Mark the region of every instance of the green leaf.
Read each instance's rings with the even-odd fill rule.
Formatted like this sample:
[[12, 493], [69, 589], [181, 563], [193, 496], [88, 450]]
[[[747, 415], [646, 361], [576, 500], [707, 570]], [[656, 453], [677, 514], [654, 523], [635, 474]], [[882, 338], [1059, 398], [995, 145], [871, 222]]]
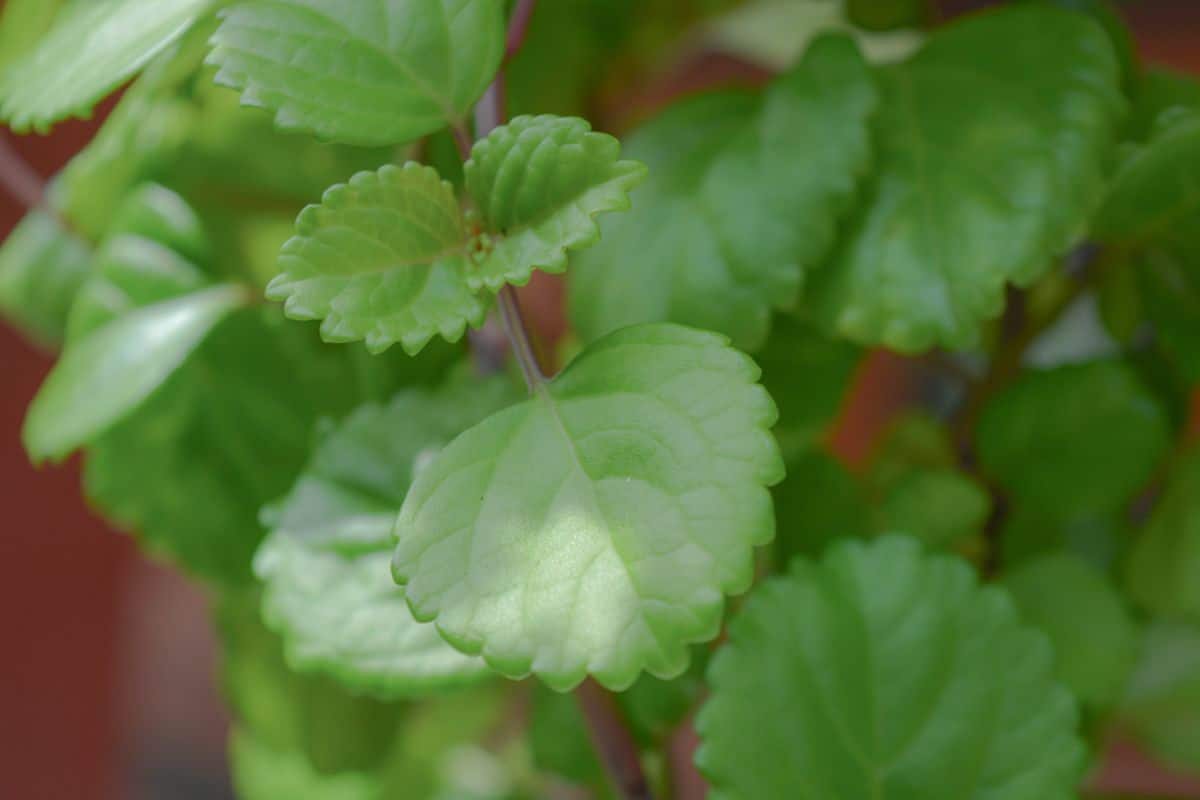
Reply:
[[46, 379], [30, 407], [22, 433], [25, 446], [33, 461], [60, 460], [77, 448], [94, 440], [138, 407], [175, 372], [221, 320], [248, 300], [243, 288], [220, 285], [142, 308], [107, 324], [72, 344]]
[[200, 221], [184, 200], [172, 191], [156, 184], [145, 184], [130, 195], [114, 216], [109, 236], [97, 250], [93, 267], [72, 305], [67, 326], [67, 342], [74, 342], [106, 324], [137, 309], [198, 291], [212, 280], [195, 261], [208, 259], [208, 241]]
[[470, 680], [489, 673], [482, 661], [459, 654], [442, 640], [433, 626], [415, 623], [406, 604], [403, 590], [392, 581], [389, 567], [394, 520], [417, 468], [458, 433], [514, 400], [514, 390], [508, 379], [499, 378], [483, 383], [461, 379], [436, 392], [412, 388], [399, 393], [387, 406], [363, 405], [322, 439], [290, 494], [267, 514], [274, 530], [255, 555], [255, 571], [264, 584], [264, 616], [269, 626], [283, 637], [290, 664], [298, 670], [330, 673], [348, 686], [380, 696], [401, 696]]
[[[379, 798], [376, 771], [388, 760], [399, 741], [405, 706], [351, 694], [328, 679], [300, 675], [287, 669], [279, 640], [264, 627], [259, 617], [256, 591], [225, 592], [217, 596], [216, 621], [223, 649], [221, 664], [222, 686], [240, 732], [234, 743], [234, 772], [240, 795], [253, 800], [283, 800], [287, 798], [342, 798], [334, 789], [349, 793], [350, 798]], [[300, 795], [281, 794], [289, 789]]]
[[986, 406], [978, 428], [978, 448], [981, 467], [1019, 499], [1048, 514], [1064, 518], [1119, 509], [1148, 481], [1169, 446], [1170, 429], [1164, 410], [1131, 368], [1119, 362], [1101, 361], [1025, 373]]
[[962, 561], [942, 556], [924, 556], [914, 541], [892, 536], [873, 544], [847, 543], [836, 548], [819, 564], [797, 560], [790, 576], [773, 579], [757, 588], [729, 628], [729, 638], [708, 670], [712, 695], [696, 720], [702, 743], [696, 762], [710, 781], [712, 798], [875, 798], [879, 800], [1045, 800], [1074, 798], [1084, 759], [1083, 745], [1076, 736], [1077, 712], [1070, 694], [1052, 680], [1052, 652], [1044, 636], [1020, 625], [1010, 600], [1000, 589], [979, 587], [971, 569]]
[[841, 336], [913, 354], [937, 345], [961, 349], [978, 344], [983, 321], [1001, 314], [1007, 281], [1027, 287], [1073, 244], [1101, 192], [1116, 123], [1122, 110], [1118, 64], [1100, 27], [1083, 16], [1041, 5], [1022, 4], [968, 17], [938, 31], [911, 61], [882, 70], [883, 103], [875, 122], [878, 167], [865, 200], [850, 221], [835, 253], [812, 277], [809, 294], [822, 321]]
[[1188, 257], [1177, 257], [1168, 251], [1151, 248], [1142, 255], [1140, 264], [1135, 265], [1137, 287], [1140, 292], [1140, 302], [1154, 326], [1157, 342], [1184, 383], [1194, 385], [1200, 382], [1200, 250]]
[[920, 27], [930, 21], [931, 13], [927, 0], [846, 0], [845, 6], [847, 19], [854, 25], [870, 31], [889, 31], [898, 28], [907, 28]]
[[418, 620], [436, 620], [440, 633], [463, 652], [480, 653], [493, 668], [513, 678], [535, 673], [554, 689], [567, 690], [590, 673], [609, 688], [625, 689], [643, 669], [662, 678], [677, 675], [688, 665], [687, 644], [711, 639], [719, 630], [724, 595], [746, 590], [753, 576], [753, 546], [768, 543], [774, 531], [768, 486], [782, 479], [782, 463], [768, 430], [777, 413], [767, 393], [756, 383], [758, 367], [715, 334], [661, 324], [629, 327], [595, 343], [549, 384], [539, 385], [532, 399], [491, 417], [458, 437], [415, 480], [398, 517], [394, 571]]
[[778, 531], [775, 544], [776, 564], [784, 568], [797, 555], [819, 556], [833, 541], [843, 538], [865, 536], [873, 530], [866, 493], [852, 474], [834, 458], [815, 448], [791, 455], [787, 461], [787, 478], [773, 489]]
[[1128, 586], [1130, 593], [1141, 606], [1156, 615], [1182, 617], [1200, 623], [1200, 534], [1200, 451], [1193, 450], [1180, 461], [1172, 474], [1167, 488], [1135, 544], [1128, 563]]
[[294, 319], [322, 319], [321, 334], [326, 341], [346, 342], [364, 339], [372, 352], [381, 352], [398, 341], [407, 353], [415, 355], [438, 333], [452, 343], [462, 337], [468, 324], [478, 328], [484, 320], [488, 305], [467, 287], [467, 231], [451, 184], [442, 180], [433, 169], [411, 162], [402, 167], [388, 165], [375, 172], [358, 173], [349, 183], [336, 185], [326, 192], [320, 205], [307, 206], [296, 221], [297, 235], [285, 244], [279, 260], [280, 274], [267, 286], [269, 299], [286, 301], [286, 314]]
[[64, 229], [53, 216], [36, 210], [26, 216], [9, 235], [0, 248], [0, 314], [35, 340], [50, 345], [57, 345], [64, 337], [69, 309], [88, 273], [90, 257], [87, 247], [75, 236]]
[[313, 430], [319, 418], [340, 418], [366, 399], [383, 400], [401, 385], [420, 383], [442, 374], [449, 352], [429, 353], [418, 361], [404, 356], [371, 358], [360, 348], [341, 348], [322, 345], [311, 330], [286, 321], [276, 308], [247, 309], [226, 319], [189, 360], [138, 412], [93, 444], [85, 463], [84, 484], [88, 499], [120, 527], [137, 533], [149, 550], [167, 556], [189, 573], [224, 585], [243, 585], [251, 580], [251, 559], [265, 532], [258, 520], [260, 508], [284, 495], [300, 473], [311, 451]]
[[1122, 509], [1101, 513], [1085, 513], [1074, 516], [1063, 516], [1018, 502], [1005, 516], [999, 534], [1001, 546], [1000, 562], [1006, 569], [1015, 567], [1038, 557], [1064, 551], [1107, 573], [1124, 558], [1134, 534], [1133, 528]]
[[604, 786], [606, 782], [605, 772], [587, 732], [587, 724], [574, 695], [555, 692], [539, 685], [535, 687], [532, 695], [528, 735], [534, 766], [541, 772], [556, 775], [575, 783], [591, 786]]
[[933, 548], [948, 548], [961, 544], [967, 539], [981, 533], [991, 511], [991, 497], [977, 482], [953, 469], [914, 469], [896, 481], [886, 492], [880, 503], [877, 526], [881, 531], [908, 533]]
[[35, 129], [43, 133], [55, 122], [69, 116], [86, 117], [99, 100], [141, 69], [153, 57], [183, 35], [195, 20], [213, 5], [213, 0], [157, 0], [151, 4], [135, 0], [93, 0], [71, 4], [56, 19], [53, 27], [34, 49], [15, 62], [0, 77], [0, 116], [19, 132]]
[[849, 39], [828, 37], [816, 41], [796, 68], [759, 93], [725, 92], [707, 95], [676, 105], [630, 138], [626, 153], [650, 165], [650, 177], [637, 196], [637, 210], [602, 223], [602, 241], [579, 257], [571, 282], [571, 316], [576, 329], [586, 341], [631, 323], [669, 320], [723, 332], [743, 349], [754, 350], [766, 342], [772, 309], [794, 306], [805, 270], [823, 258], [833, 243], [837, 219], [850, 209], [858, 177], [867, 169], [870, 151], [867, 121], [878, 101], [868, 68]]
[[328, 774], [319, 772], [300, 752], [272, 747], [254, 734], [234, 725], [229, 738], [229, 757], [233, 783], [240, 800], [382, 800], [380, 781], [375, 774], [355, 771]]
[[1194, 770], [1200, 769], [1200, 627], [1163, 620], [1151, 622], [1145, 633], [1140, 659], [1131, 681], [1120, 716], [1121, 722], [1132, 731], [1138, 740], [1167, 763]]
[[863, 355], [861, 348], [844, 341], [829, 339], [811, 325], [789, 315], [779, 315], [773, 320], [771, 337], [764, 348], [755, 354], [755, 360], [763, 370], [762, 382], [779, 407], [779, 419], [774, 430], [786, 457], [812, 447], [828, 434], [843, 404], [852, 379]]
[[21, 57], [38, 44], [40, 39], [50, 28], [61, 8], [65, 4], [65, 0], [8, 0], [0, 10], [0, 71]]
[[218, 67], [216, 83], [242, 91], [242, 103], [272, 111], [278, 128], [311, 133], [323, 139], [361, 145], [392, 145], [408, 142], [453, 123], [459, 125], [493, 79], [505, 50], [504, 4], [498, 0], [365, 0], [349, 3], [338, 0], [252, 0], [231, 6], [212, 40], [214, 47], [208, 61]]
[[1133, 94], [1133, 103], [1126, 125], [1126, 138], [1142, 143], [1151, 137], [1160, 114], [1173, 107], [1200, 109], [1200, 83], [1194, 75], [1177, 72], [1158, 66], [1145, 70]]
[[1004, 580], [1024, 621], [1042, 630], [1049, 636], [1055, 650], [1055, 670], [1059, 680], [1075, 694], [1086, 707], [1103, 711], [1120, 699], [1138, 656], [1140, 641], [1138, 628], [1118, 591], [1097, 568], [1075, 556], [1059, 552], [1033, 560], [1007, 575]]
[[1118, 242], [1130, 248], [1149, 243], [1193, 253], [1200, 253], [1200, 235], [1196, 231], [1200, 218], [1200, 201], [1197, 197], [1196, 185], [1200, 178], [1200, 110], [1175, 109], [1160, 116], [1150, 140], [1132, 152], [1114, 177], [1108, 194], [1092, 225], [1094, 235], [1103, 242]]
[[525, 285], [535, 268], [557, 274], [567, 269], [567, 251], [593, 246], [601, 235], [594, 218], [603, 212], [628, 210], [628, 192], [645, 178], [647, 168], [638, 162], [618, 160], [621, 144], [613, 137], [592, 131], [586, 120], [545, 115], [518, 117], [475, 143], [464, 169], [466, 189], [479, 213], [485, 230], [489, 232], [467, 284], [475, 291], [485, 287], [495, 293], [508, 284]]

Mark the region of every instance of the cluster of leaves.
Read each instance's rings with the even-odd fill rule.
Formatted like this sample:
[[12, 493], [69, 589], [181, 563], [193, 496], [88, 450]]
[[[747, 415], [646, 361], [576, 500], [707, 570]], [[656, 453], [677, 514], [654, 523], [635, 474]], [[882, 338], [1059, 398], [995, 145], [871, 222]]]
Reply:
[[[765, 86], [708, 92], [672, 104], [619, 142], [578, 117], [598, 91], [598, 59], [637, 69], [680, 28], [737, 2], [542, 3], [515, 58], [502, 0], [9, 0], [0, 19], [0, 115], [15, 131], [44, 130], [134, 79], [100, 130], [0, 250], [0, 313], [62, 355], [30, 409], [23, 438], [36, 462], [85, 451], [85, 492], [100, 511], [210, 588], [225, 647], [225, 686], [237, 720], [230, 751], [238, 789], [247, 799], [543, 796], [560, 779], [607, 791], [566, 691], [590, 677], [613, 691], [651, 772], [674, 728], [697, 710], [698, 763], [716, 797], [1063, 798], [1074, 796], [1097, 738], [1117, 725], [1173, 763], [1200, 768], [1200, 455], [1180, 446], [1189, 389], [1200, 377], [1200, 83], [1141, 66], [1105, 3], [1027, 0], [933, 29], [910, 57], [871, 64], [852, 35], [821, 35]], [[938, 356], [968, 372], [966, 398], [894, 421], [857, 471], [830, 455], [827, 440], [866, 347]], [[488, 375], [469, 360], [464, 339], [536, 272], [566, 274], [578, 355], [551, 380], [527, 363], [528, 397], [509, 371]], [[1066, 308], [1102, 320], [1107, 349], [1052, 366], [1021, 366]], [[513, 107], [531, 113], [479, 134], [462, 158], [474, 108], [508, 60]], [[848, 3], [848, 19], [868, 28], [929, 22], [919, 3]], [[528, 738], [508, 730], [532, 702]], [[534, 675], [550, 690], [505, 682]]]

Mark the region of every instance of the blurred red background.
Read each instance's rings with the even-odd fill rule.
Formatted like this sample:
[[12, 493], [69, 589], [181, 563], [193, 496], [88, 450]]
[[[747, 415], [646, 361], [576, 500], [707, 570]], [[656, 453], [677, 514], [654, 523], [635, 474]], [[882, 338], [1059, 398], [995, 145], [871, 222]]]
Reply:
[[[224, 717], [212, 684], [212, 646], [204, 613], [204, 600], [186, 582], [160, 567], [142, 561], [129, 538], [112, 532], [86, 508], [80, 494], [78, 464], [36, 471], [28, 463], [18, 440], [24, 411], [52, 360], [0, 325], [0, 601], [0, 626], [4, 643], [0, 659], [0, 798], [19, 800], [211, 800], [230, 796], [223, 774]], [[1200, 72], [1200, 1], [1131, 3], [1128, 13], [1146, 59]], [[873, 433], [905, 394], [906, 365], [898, 359], [879, 354], [869, 359], [835, 442], [850, 460], [863, 453]], [[49, 137], [10, 137], [18, 151], [43, 177], [55, 173], [94, 133], [95, 121], [63, 123]], [[1200, 798], [1200, 784], [1158, 774], [1130, 749], [1118, 747], [1105, 779], [1114, 784], [1129, 782], [1175, 796]], [[0, 194], [0, 236], [6, 235], [24, 212], [12, 198]]]

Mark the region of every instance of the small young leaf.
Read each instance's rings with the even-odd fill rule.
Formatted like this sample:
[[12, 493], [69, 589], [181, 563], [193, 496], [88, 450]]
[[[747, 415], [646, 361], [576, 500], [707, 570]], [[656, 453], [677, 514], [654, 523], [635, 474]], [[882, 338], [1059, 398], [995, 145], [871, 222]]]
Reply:
[[1200, 626], [1158, 619], [1150, 624], [1145, 633], [1139, 662], [1133, 676], [1119, 716], [1122, 726], [1131, 730], [1138, 741], [1167, 763], [1191, 770], [1200, 769]]
[[879, 505], [877, 526], [881, 531], [906, 533], [920, 540], [933, 549], [950, 548], [981, 532], [991, 510], [991, 497], [978, 483], [954, 469], [929, 469], [915, 468], [889, 486]]
[[99, 100], [143, 67], [151, 58], [177, 40], [201, 14], [214, 4], [214, 0], [156, 0], [152, 4], [134, 0], [94, 0], [70, 4], [56, 19], [52, 30], [29, 52], [0, 75], [0, 116], [19, 132], [35, 129], [44, 133], [54, 122], [69, 116], [88, 116]]
[[702, 743], [696, 761], [710, 781], [713, 800], [740, 798], [876, 798], [880, 800], [1066, 800], [1075, 797], [1085, 752], [1075, 732], [1078, 715], [1070, 694], [1052, 680], [1052, 652], [1044, 636], [1020, 625], [1010, 601], [1000, 589], [979, 587], [967, 564], [945, 556], [924, 557], [915, 541], [890, 536], [874, 544], [846, 543], [831, 551], [820, 564], [797, 560], [790, 575], [772, 580], [757, 588], [729, 628], [729, 639], [708, 670], [712, 695], [696, 720]]
[[1150, 477], [1168, 448], [1170, 431], [1164, 410], [1131, 368], [1119, 362], [1099, 361], [1041, 371], [1029, 371], [992, 400], [982, 415], [978, 432], [979, 458], [984, 469], [1021, 500], [1048, 514], [1066, 518], [1121, 508]]
[[911, 61], [883, 70], [883, 103], [875, 124], [878, 169], [867, 195], [833, 256], [814, 273], [810, 293], [821, 319], [842, 337], [912, 353], [938, 345], [961, 349], [978, 343], [982, 321], [996, 317], [1003, 307], [1006, 281], [1028, 286], [1074, 241], [1100, 194], [1122, 100], [1118, 65], [1103, 31], [1086, 17], [1043, 5], [1024, 3], [972, 16], [939, 30]]
[[1140, 643], [1138, 628], [1121, 595], [1099, 570], [1076, 556], [1058, 553], [1033, 560], [1007, 575], [1004, 580], [1024, 621], [1046, 632], [1054, 646], [1057, 677], [1088, 707], [1103, 711], [1121, 698], [1137, 656]]
[[664, 678], [682, 673], [688, 662], [687, 644], [711, 639], [719, 630], [724, 595], [744, 591], [753, 576], [753, 547], [770, 541], [774, 528], [767, 486], [783, 478], [779, 452], [768, 431], [775, 418], [774, 404], [756, 380], [758, 367], [716, 335], [670, 324], [631, 326], [594, 343], [550, 384], [539, 385], [531, 400], [493, 416], [456, 438], [414, 482], [398, 519], [394, 571], [418, 620], [435, 620], [441, 633], [463, 652], [480, 653], [493, 668], [515, 678], [534, 672], [555, 690], [568, 690], [590, 673], [605, 686], [622, 690], [643, 670]]
[[268, 512], [274, 530], [255, 555], [255, 571], [264, 583], [263, 612], [268, 625], [282, 636], [290, 664], [298, 670], [327, 672], [348, 686], [380, 696], [398, 696], [470, 680], [489, 673], [481, 660], [462, 655], [442, 640], [433, 626], [415, 623], [406, 604], [403, 590], [392, 581], [389, 567], [394, 521], [416, 469], [455, 435], [516, 399], [512, 384], [504, 378], [483, 383], [460, 380], [435, 393], [420, 389], [405, 390], [386, 406], [364, 405], [323, 438], [290, 494]]
[[296, 220], [297, 235], [286, 243], [279, 259], [280, 274], [268, 285], [267, 297], [284, 301], [287, 315], [297, 320], [322, 319], [321, 334], [327, 342], [346, 342], [364, 339], [372, 352], [381, 352], [398, 341], [407, 353], [415, 355], [438, 333], [452, 343], [462, 337], [468, 324], [478, 327], [486, 316], [487, 304], [467, 287], [467, 232], [453, 188], [431, 168], [410, 162], [403, 167], [388, 165], [375, 172], [358, 173], [348, 184], [335, 185], [325, 193], [321, 204], [307, 207]]
[[567, 269], [567, 251], [593, 246], [600, 234], [594, 218], [601, 213], [629, 209], [628, 192], [645, 178], [646, 168], [637, 161], [619, 161], [620, 142], [605, 134], [592, 132], [586, 120], [545, 115], [518, 117], [475, 144], [464, 167], [466, 189], [480, 214], [485, 230], [492, 234], [467, 281], [474, 291], [484, 287], [495, 293], [506, 284], [525, 285], [535, 268], [559, 274]]
[[870, 152], [867, 122], [877, 105], [877, 94], [867, 66], [849, 39], [828, 37], [814, 42], [799, 65], [760, 93], [722, 92], [680, 103], [630, 138], [626, 153], [650, 165], [649, 179], [637, 196], [638, 211], [605, 221], [600, 243], [580, 256], [571, 281], [571, 317], [585, 341], [631, 323], [670, 320], [729, 334], [738, 346], [752, 351], [766, 342], [772, 309], [794, 306], [804, 272], [824, 257], [833, 243], [836, 220], [850, 208], [858, 177], [866, 170]]
[[230, 7], [212, 41], [214, 48], [208, 61], [218, 67], [216, 83], [242, 91], [242, 102], [273, 112], [276, 125], [284, 130], [308, 132], [328, 140], [361, 145], [393, 145], [405, 143], [462, 120], [493, 79], [505, 49], [504, 2], [497, 0], [251, 0]]
[[1168, 617], [1182, 617], [1200, 624], [1200, 535], [1200, 451], [1193, 451], [1180, 461], [1165, 492], [1135, 544], [1128, 563], [1128, 587], [1131, 594], [1141, 606], [1152, 613]]
[[72, 344], [49, 375], [31, 405], [23, 428], [23, 441], [33, 461], [60, 460], [75, 449], [93, 440], [133, 411], [170, 377], [224, 317], [248, 301], [245, 290], [234, 286], [217, 286], [148, 306], [116, 319]]
[[64, 230], [57, 220], [44, 212], [36, 211], [28, 214], [0, 245], [0, 314], [35, 340], [48, 345], [57, 345], [64, 338], [69, 310], [88, 273], [90, 257], [87, 247], [72, 234]]

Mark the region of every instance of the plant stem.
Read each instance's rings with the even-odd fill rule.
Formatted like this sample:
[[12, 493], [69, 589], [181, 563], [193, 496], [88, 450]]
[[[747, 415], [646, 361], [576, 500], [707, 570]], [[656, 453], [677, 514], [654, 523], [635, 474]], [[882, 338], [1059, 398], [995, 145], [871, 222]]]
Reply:
[[45, 185], [41, 178], [24, 160], [17, 152], [7, 136], [0, 135], [0, 184], [28, 210], [44, 209], [46, 196]]
[[[641, 764], [639, 750], [609, 694], [589, 677], [576, 690], [576, 695], [589, 729], [589, 735], [616, 789], [627, 800], [654, 800]], [[516, 288], [508, 284], [498, 294], [498, 302], [502, 323], [513, 353], [520, 366], [528, 389], [532, 393], [546, 382], [538, 361], [533, 343], [522, 316]], [[475, 108], [475, 135], [479, 138], [485, 137], [506, 119], [505, 80], [503, 66]], [[512, 13], [506, 38], [505, 64], [515, 56], [524, 42], [537, 0], [518, 0]], [[460, 140], [459, 147], [464, 154], [470, 150]], [[456, 130], [456, 139], [461, 138]]]
[[532, 393], [546, 381], [542, 371], [531, 339], [525, 326], [516, 291], [513, 286], [507, 285], [497, 295], [501, 319], [514, 356], [520, 366], [528, 390]]
[[575, 691], [580, 706], [588, 725], [590, 737], [618, 793], [627, 800], [653, 800], [653, 796], [641, 765], [638, 749], [611, 696], [589, 677]]

